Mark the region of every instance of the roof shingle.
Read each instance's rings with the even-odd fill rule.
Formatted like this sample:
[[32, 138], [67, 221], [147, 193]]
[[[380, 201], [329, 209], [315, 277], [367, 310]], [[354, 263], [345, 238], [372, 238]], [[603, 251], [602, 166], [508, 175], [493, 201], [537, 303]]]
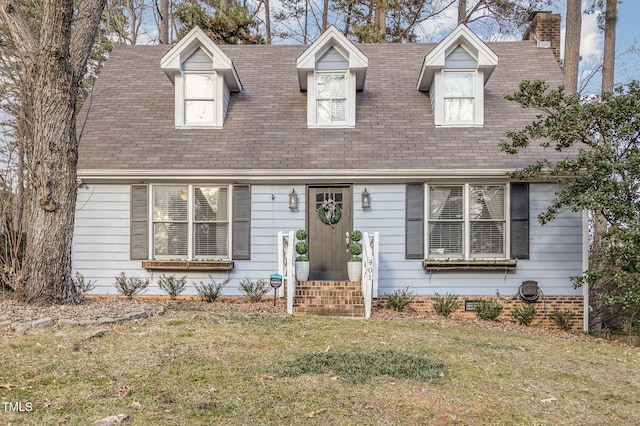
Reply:
[[355, 129], [308, 129], [306, 119], [306, 93], [299, 91], [296, 70], [296, 58], [309, 46], [219, 46], [233, 61], [243, 86], [242, 92], [232, 95], [223, 129], [176, 129], [174, 125], [174, 86], [160, 68], [160, 59], [168, 50], [168, 46], [116, 46], [96, 82], [92, 97], [86, 102], [78, 119], [80, 140], [79, 170], [152, 170], [329, 169], [333, 170], [360, 169], [448, 170], [455, 169], [515, 169], [544, 158], [554, 161], [565, 155], [533, 146], [515, 157], [501, 152], [497, 144], [508, 130], [518, 130], [533, 120], [535, 113], [503, 99], [504, 94], [516, 91], [521, 80], [545, 79], [552, 86], [563, 84], [563, 76], [551, 51], [537, 48], [534, 42], [501, 42], [487, 44], [499, 55], [499, 63], [485, 87], [485, 125], [481, 128], [435, 128], [429, 95], [416, 89], [422, 61], [435, 44], [363, 44], [357, 46], [370, 59], [364, 91], [357, 93]]

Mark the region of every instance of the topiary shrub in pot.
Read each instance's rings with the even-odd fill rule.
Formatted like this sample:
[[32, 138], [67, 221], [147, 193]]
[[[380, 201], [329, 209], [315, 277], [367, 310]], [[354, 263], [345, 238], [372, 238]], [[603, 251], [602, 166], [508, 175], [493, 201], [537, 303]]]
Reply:
[[362, 245], [360, 242], [362, 239], [362, 234], [359, 230], [355, 230], [348, 235], [348, 251], [351, 256], [348, 263], [348, 276], [350, 281], [361, 281], [362, 277], [362, 259], [360, 256], [362, 253]]
[[309, 260], [307, 255], [309, 247], [306, 241], [308, 235], [306, 230], [301, 229], [296, 232], [296, 238], [298, 242], [296, 243], [295, 248], [297, 255], [298, 255], [295, 260], [295, 265], [296, 279], [299, 281], [307, 281], [309, 277]]

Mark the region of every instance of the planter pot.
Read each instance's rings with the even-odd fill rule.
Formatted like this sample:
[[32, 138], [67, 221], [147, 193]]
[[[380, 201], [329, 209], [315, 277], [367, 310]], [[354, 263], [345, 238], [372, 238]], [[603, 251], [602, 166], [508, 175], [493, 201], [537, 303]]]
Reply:
[[348, 273], [349, 281], [356, 281], [358, 282], [362, 280], [362, 262], [360, 261], [351, 261], [349, 262], [348, 263]]
[[296, 277], [297, 281], [308, 281], [309, 275], [309, 262], [307, 261], [296, 261], [295, 264], [295, 269]]

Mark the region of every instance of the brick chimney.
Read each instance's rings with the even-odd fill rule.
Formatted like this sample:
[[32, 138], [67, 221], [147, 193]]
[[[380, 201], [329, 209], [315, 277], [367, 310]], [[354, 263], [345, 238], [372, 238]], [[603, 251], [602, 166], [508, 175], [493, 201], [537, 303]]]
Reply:
[[523, 40], [532, 40], [536, 41], [538, 48], [551, 48], [559, 64], [560, 64], [560, 45], [561, 15], [552, 13], [549, 11], [535, 11], [529, 16], [528, 20], [530, 23], [523, 36]]

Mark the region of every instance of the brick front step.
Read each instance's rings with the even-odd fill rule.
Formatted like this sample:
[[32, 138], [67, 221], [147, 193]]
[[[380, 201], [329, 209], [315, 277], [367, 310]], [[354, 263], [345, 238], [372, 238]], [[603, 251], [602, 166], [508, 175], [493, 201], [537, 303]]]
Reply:
[[362, 294], [360, 282], [336, 281], [307, 281], [297, 283], [294, 299], [294, 311], [297, 313], [304, 313], [316, 315], [359, 317], [364, 317], [364, 300]]

